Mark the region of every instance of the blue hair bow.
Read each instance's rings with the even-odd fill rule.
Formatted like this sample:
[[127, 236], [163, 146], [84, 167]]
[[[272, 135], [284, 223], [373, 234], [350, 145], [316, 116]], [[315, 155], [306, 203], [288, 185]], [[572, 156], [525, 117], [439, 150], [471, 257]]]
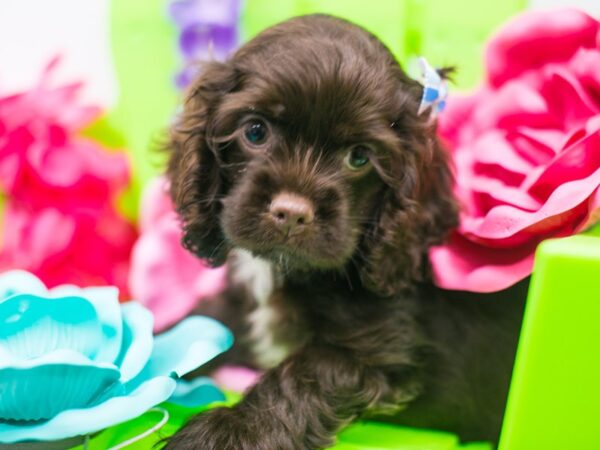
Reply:
[[431, 118], [437, 116], [445, 107], [448, 94], [448, 84], [446, 80], [442, 78], [438, 72], [430, 65], [424, 57], [419, 57], [419, 64], [421, 72], [421, 83], [423, 86], [423, 94], [418, 112], [419, 115], [428, 110], [430, 111]]

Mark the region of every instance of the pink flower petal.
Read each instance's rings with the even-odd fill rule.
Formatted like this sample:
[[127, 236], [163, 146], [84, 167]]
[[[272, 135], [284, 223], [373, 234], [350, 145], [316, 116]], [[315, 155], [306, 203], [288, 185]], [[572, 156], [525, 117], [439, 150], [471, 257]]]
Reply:
[[143, 212], [144, 218], [143, 232], [133, 248], [129, 284], [133, 297], [146, 305], [155, 314], [155, 330], [159, 331], [182, 319], [192, 311], [201, 300], [215, 296], [222, 290], [225, 284], [225, 268], [210, 269], [207, 264], [190, 253], [181, 246], [181, 236], [182, 232], [179, 219], [173, 210], [166, 210], [165, 206], [172, 206], [164, 190], [164, 179], [160, 179], [148, 186], [148, 191], [144, 193], [143, 204], [150, 205], [149, 211]]
[[521, 245], [513, 245], [507, 248], [496, 248], [474, 242], [455, 232], [445, 245], [432, 248], [429, 253], [433, 268], [435, 282], [438, 286], [446, 289], [463, 290], [478, 292], [493, 292], [505, 289], [527, 277], [531, 274], [533, 267], [535, 250], [541, 241], [548, 237], [563, 237], [588, 228], [600, 221], [600, 189], [597, 189], [586, 202], [582, 204], [580, 209], [588, 212], [587, 217], [579, 223], [575, 230], [570, 220], [563, 223], [565, 227], [556, 229], [551, 236], [543, 234], [535, 234], [533, 238]]
[[583, 138], [573, 144], [558, 155], [538, 174], [534, 174], [526, 180], [523, 187], [529, 191], [532, 195], [542, 199], [547, 198], [559, 186], [572, 180], [580, 180], [588, 178], [600, 165], [600, 116], [590, 120], [587, 125], [586, 129], [582, 131]]
[[[23, 152], [28, 150], [34, 142], [34, 138], [31, 132], [25, 127], [19, 127], [13, 130], [6, 131], [4, 136], [0, 145], [0, 186], [5, 192], [10, 193], [14, 191], [15, 185], [21, 174], [23, 167], [23, 161], [24, 157]], [[20, 149], [23, 151], [16, 151]]]
[[432, 262], [435, 282], [438, 286], [446, 289], [463, 290], [478, 292], [492, 292], [504, 289], [530, 275], [533, 266], [534, 254], [537, 243], [533, 242], [525, 246], [507, 249], [498, 249], [483, 247], [466, 239], [459, 235], [454, 235], [448, 243], [441, 247], [435, 247], [430, 250], [430, 258]]
[[549, 113], [547, 102], [535, 88], [520, 80], [512, 80], [497, 90], [493, 99], [478, 105], [472, 116], [473, 124], [480, 133], [496, 127], [508, 128], [512, 126], [518, 126], [526, 123], [531, 126], [543, 127], [556, 125]]
[[[520, 189], [512, 186], [508, 186], [500, 180], [491, 178], [479, 177], [475, 177], [471, 189], [474, 195], [474, 201], [476, 201], [481, 215], [489, 214], [490, 210], [496, 207], [508, 204], [525, 211], [537, 211], [541, 205], [538, 201], [527, 193]], [[463, 220], [463, 225], [466, 229], [472, 220], [468, 217]], [[479, 219], [476, 219], [473, 223], [479, 223]]]
[[[589, 177], [564, 183], [556, 188], [541, 208], [536, 211], [525, 211], [508, 204], [503, 205], [492, 208], [484, 218], [476, 218], [463, 222], [459, 228], [462, 234], [491, 243], [495, 246], [505, 246], [521, 240], [519, 234], [527, 235], [530, 228], [545, 222], [548, 224], [556, 222], [549, 220], [570, 211], [587, 200], [596, 190], [600, 185], [600, 167], [589, 176]], [[554, 227], [555, 225], [542, 227], [545, 229]]]
[[127, 296], [126, 282], [130, 251], [136, 235], [135, 228], [115, 211], [115, 204], [121, 191], [129, 182], [129, 171], [127, 157], [121, 153], [109, 153], [95, 142], [78, 137], [76, 133], [99, 113], [98, 108], [82, 106], [76, 101], [82, 83], [53, 87], [50, 77], [59, 60], [53, 60], [36, 87], [29, 91], [0, 99], [0, 185], [8, 196], [0, 258], [2, 268], [20, 268], [32, 271], [49, 286], [71, 283], [83, 286], [112, 284], [120, 288], [123, 298]]
[[563, 62], [571, 58], [574, 53], [581, 48], [592, 48], [597, 46], [596, 41], [599, 28], [598, 21], [578, 9], [565, 9], [563, 10], [535, 11], [519, 16], [507, 24], [492, 38], [487, 47], [486, 56], [486, 64], [488, 72], [488, 80], [492, 86], [497, 87], [509, 80], [518, 77], [525, 71], [537, 69], [550, 62]]
[[58, 147], [50, 145], [46, 146], [45, 143], [41, 143], [31, 148], [27, 156], [32, 169], [39, 174], [44, 181], [50, 185], [65, 187], [75, 185], [81, 178], [84, 173], [84, 162], [79, 158], [73, 158], [73, 147], [65, 145]]
[[485, 101], [487, 97], [485, 90], [483, 89], [472, 95], [467, 96], [451, 95], [448, 101], [444, 114], [440, 115], [438, 126], [438, 132], [445, 141], [450, 144], [450, 149], [458, 142], [470, 139], [470, 131], [471, 117], [475, 107], [480, 103]]
[[573, 127], [581, 126], [590, 116], [600, 114], [600, 107], [593, 99], [588, 91], [584, 88], [576, 77], [564, 67], [553, 65], [546, 70], [547, 79], [541, 89], [541, 93], [547, 100], [551, 114], [562, 124], [562, 128], [567, 130]]
[[521, 157], [515, 149], [499, 130], [495, 130], [483, 134], [474, 142], [473, 148], [466, 150], [472, 152], [476, 155], [475, 162], [476, 166], [475, 171], [479, 175], [497, 178], [506, 184], [512, 186], [516, 186], [520, 185], [527, 175], [534, 167], [530, 162]]
[[582, 225], [579, 231], [588, 229], [600, 222], [600, 187], [590, 198], [588, 207], [589, 213], [587, 218]]
[[577, 78], [579, 82], [593, 101], [596, 107], [600, 107], [600, 78], [598, 75], [598, 67], [600, 67], [600, 32], [599, 30], [597, 48], [593, 50], [583, 48], [578, 51], [568, 65], [569, 68]]
[[65, 252], [74, 236], [76, 225], [74, 220], [61, 214], [58, 210], [50, 207], [39, 211], [30, 211], [26, 207], [17, 205], [9, 200], [4, 212], [3, 246], [0, 252], [1, 265], [3, 269], [18, 268], [38, 272], [47, 260], [58, 257]]
[[431, 259], [437, 283], [446, 288], [482, 291], [492, 291], [505, 288], [530, 274], [536, 247], [544, 239], [569, 235], [585, 229], [600, 218], [600, 22], [579, 11], [569, 9], [525, 13], [503, 28], [489, 43], [487, 55], [488, 83], [469, 98], [462, 98], [454, 109], [450, 98], [447, 111], [455, 116], [441, 119], [440, 134], [450, 144], [456, 170], [456, 193], [463, 205], [460, 225], [448, 243], [431, 251]]
[[223, 366], [215, 371], [212, 376], [220, 387], [226, 390], [242, 393], [257, 383], [260, 377], [260, 372], [241, 366]]
[[197, 278], [195, 283], [193, 286], [193, 290], [199, 299], [208, 299], [216, 296], [222, 292], [226, 285], [227, 271], [226, 267], [211, 268], [204, 264], [202, 271], [197, 274]]
[[538, 166], [546, 164], [553, 159], [558, 152], [566, 138], [565, 134], [562, 130], [533, 128], [519, 125], [513, 129], [507, 131], [507, 138], [518, 155], [532, 164], [532, 166]]
[[173, 203], [171, 201], [168, 194], [168, 183], [165, 177], [160, 176], [150, 181], [146, 186], [142, 195], [140, 211], [140, 227], [143, 232], [149, 229], [163, 217], [172, 213], [174, 209]]

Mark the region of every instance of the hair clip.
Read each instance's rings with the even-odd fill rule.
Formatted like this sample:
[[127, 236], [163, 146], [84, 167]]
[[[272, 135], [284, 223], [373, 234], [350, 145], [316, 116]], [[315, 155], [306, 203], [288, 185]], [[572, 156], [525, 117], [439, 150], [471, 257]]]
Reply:
[[431, 66], [424, 57], [419, 57], [419, 65], [421, 73], [421, 83], [423, 86], [423, 94], [418, 111], [419, 115], [429, 109], [431, 117], [436, 117], [445, 107], [448, 94], [448, 83], [440, 74], [440, 73]]

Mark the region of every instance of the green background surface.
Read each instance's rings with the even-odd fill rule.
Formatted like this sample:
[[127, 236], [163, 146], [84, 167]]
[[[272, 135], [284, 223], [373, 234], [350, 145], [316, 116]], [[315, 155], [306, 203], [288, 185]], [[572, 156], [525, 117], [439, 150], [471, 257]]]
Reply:
[[[461, 445], [456, 437], [450, 434], [432, 431], [411, 429], [371, 422], [360, 422], [350, 426], [339, 435], [337, 444], [331, 450], [492, 450], [490, 445], [483, 443], [476, 443]], [[151, 411], [135, 419], [103, 431], [88, 442], [88, 450], [106, 450], [121, 443], [130, 438], [140, 435], [157, 423], [162, 417], [162, 413]], [[202, 407], [194, 409], [166, 403], [160, 406], [169, 412], [169, 421], [158, 431], [126, 447], [131, 450], [148, 450], [157, 444], [156, 449], [161, 447], [160, 440], [172, 434], [178, 429], [193, 415], [207, 409]], [[229, 394], [228, 404], [232, 404], [239, 399], [239, 395]], [[79, 446], [75, 450], [84, 450], [84, 446]]]
[[538, 249], [519, 346], [499, 450], [600, 450], [600, 355], [600, 225], [588, 234], [543, 242]]

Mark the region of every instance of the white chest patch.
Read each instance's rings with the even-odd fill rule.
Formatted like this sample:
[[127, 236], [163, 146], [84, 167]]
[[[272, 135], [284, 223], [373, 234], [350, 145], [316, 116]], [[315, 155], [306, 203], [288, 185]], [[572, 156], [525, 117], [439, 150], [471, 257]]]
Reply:
[[274, 274], [271, 263], [260, 258], [254, 256], [248, 251], [241, 249], [237, 249], [233, 251], [232, 278], [235, 284], [244, 284], [251, 292], [258, 304], [263, 305], [267, 303], [275, 287]]
[[275, 337], [283, 335], [280, 330], [281, 323], [279, 315], [270, 300], [275, 289], [279, 288], [273, 267], [269, 262], [254, 256], [246, 250], [235, 249], [233, 262], [230, 266], [232, 281], [237, 284], [243, 284], [253, 296], [256, 302], [256, 308], [248, 317], [250, 324], [249, 340], [248, 345], [255, 357], [257, 364], [266, 370], [277, 365], [291, 352], [290, 346]]

